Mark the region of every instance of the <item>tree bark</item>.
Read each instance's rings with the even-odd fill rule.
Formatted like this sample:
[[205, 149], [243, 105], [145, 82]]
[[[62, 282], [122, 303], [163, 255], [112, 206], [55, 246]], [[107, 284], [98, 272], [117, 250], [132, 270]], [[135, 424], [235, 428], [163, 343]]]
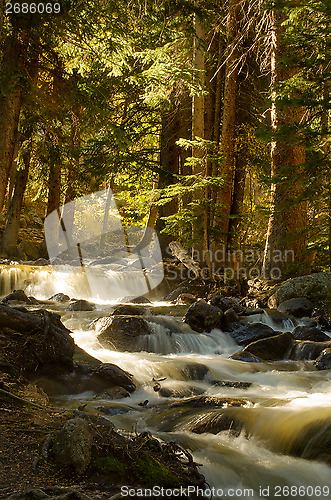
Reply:
[[59, 150], [60, 144], [60, 139], [59, 134], [55, 132], [52, 139], [53, 145], [50, 152], [49, 159], [49, 166], [48, 189], [48, 196], [46, 214], [47, 215], [54, 211], [59, 211], [60, 204], [61, 184], [61, 162]]
[[16, 35], [12, 34], [5, 39], [4, 46], [4, 50], [1, 68], [0, 79], [1, 87], [5, 87], [5, 91], [0, 90], [0, 211], [3, 207], [8, 181], [8, 179], [13, 160], [16, 136], [20, 111], [22, 103], [22, 97], [23, 91], [20, 81], [21, 75], [19, 74], [22, 70], [21, 57], [21, 53], [22, 47]]
[[[17, 251], [17, 241], [20, 225], [20, 219], [22, 204], [28, 178], [31, 154], [29, 150], [24, 153], [22, 158], [24, 164], [24, 168], [19, 170], [16, 175], [16, 180], [13, 195], [9, 205], [7, 216], [7, 220], [4, 232], [2, 238], [2, 252], [6, 253], [9, 256], [14, 256]], [[31, 136], [31, 131], [29, 131], [29, 139]]]
[[[282, 104], [277, 95], [277, 85], [281, 82], [285, 82], [297, 72], [296, 68], [291, 68], [283, 63], [282, 58], [290, 48], [286, 46], [285, 29], [282, 25], [286, 18], [285, 13], [273, 12], [272, 57], [271, 61], [272, 79], [272, 98], [271, 123], [274, 135], [271, 150], [271, 175], [272, 179], [271, 194], [271, 206], [263, 266], [264, 275], [275, 279], [293, 274], [304, 274], [309, 271], [306, 252], [307, 246], [307, 210], [306, 201], [301, 200], [303, 192], [304, 174], [302, 167], [305, 161], [305, 147], [303, 139], [297, 131], [298, 126], [303, 118], [304, 109]], [[288, 128], [292, 128], [293, 134], [289, 133]]]
[[226, 244], [227, 243], [229, 228], [229, 219], [231, 208], [233, 188], [234, 168], [235, 138], [235, 127], [236, 107], [238, 83], [238, 69], [236, 65], [237, 54], [236, 43], [236, 38], [239, 28], [239, 22], [238, 18], [239, 12], [240, 0], [230, 0], [227, 27], [227, 35], [229, 51], [227, 57], [225, 73], [224, 96], [222, 122], [221, 147], [223, 157], [223, 161], [220, 174], [223, 176], [224, 182], [220, 189], [219, 196], [219, 202], [222, 206], [222, 217], [219, 219], [218, 228], [220, 232], [221, 241]]
[[[201, 20], [195, 15], [194, 27], [195, 27], [194, 45], [193, 49], [194, 67], [199, 73], [200, 83], [203, 88], [205, 85], [205, 56], [202, 44], [205, 39], [205, 30]], [[205, 99], [204, 95], [194, 95], [192, 103], [192, 139], [200, 138], [205, 139]], [[198, 206], [196, 210], [196, 220], [193, 225], [192, 230], [193, 249], [198, 255], [197, 260], [202, 261], [202, 257], [205, 244], [205, 232], [206, 218], [205, 207]], [[193, 147], [192, 155], [195, 159], [195, 163], [192, 168], [192, 173], [198, 177], [206, 175], [206, 167], [203, 148], [199, 147]], [[194, 199], [204, 199], [205, 194], [203, 190], [198, 191], [194, 191]]]

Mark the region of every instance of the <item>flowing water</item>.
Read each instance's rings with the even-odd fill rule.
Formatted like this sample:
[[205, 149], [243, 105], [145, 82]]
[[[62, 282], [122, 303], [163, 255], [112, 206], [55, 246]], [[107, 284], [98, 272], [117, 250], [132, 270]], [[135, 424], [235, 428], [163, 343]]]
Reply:
[[[149, 430], [156, 436], [166, 441], [175, 441], [190, 449], [216, 498], [314, 498], [331, 498], [331, 470], [324, 457], [330, 458], [331, 434], [331, 371], [316, 371], [310, 362], [296, 362], [290, 361], [253, 364], [233, 360], [228, 357], [240, 349], [227, 333], [217, 330], [207, 333], [195, 333], [181, 319], [187, 307], [178, 307], [165, 303], [154, 303], [152, 308], [157, 315], [147, 317], [154, 333], [140, 337], [132, 342], [132, 352], [113, 351], [101, 347], [97, 340], [97, 333], [91, 324], [94, 319], [111, 314], [115, 306], [101, 294], [96, 297], [87, 297], [97, 303], [97, 310], [90, 312], [67, 312], [62, 304], [51, 307], [61, 313], [63, 322], [71, 329], [76, 343], [101, 361], [114, 363], [133, 374], [138, 388], [129, 398], [117, 400], [93, 399], [93, 394], [87, 393], [65, 399], [65, 404], [77, 406], [77, 399], [87, 401], [89, 410], [95, 411], [100, 406], [108, 408], [110, 421], [126, 431]], [[78, 298], [85, 297], [75, 276], [47, 268], [21, 268], [3, 268], [0, 275], [1, 293], [4, 294], [15, 288], [25, 288], [27, 294], [44, 299], [59, 291]], [[188, 398], [201, 395], [229, 400], [229, 404], [222, 407], [213, 405], [183, 404]], [[264, 322], [275, 329], [285, 331], [292, 330], [295, 325], [288, 319], [281, 326], [265, 313], [250, 317], [249, 321]], [[235, 424], [231, 429], [222, 430], [226, 417]], [[247, 383], [234, 387], [221, 385], [224, 381]], [[155, 379], [160, 379], [161, 391], [154, 392]], [[119, 275], [111, 286], [119, 286], [121, 279]], [[137, 404], [149, 400], [145, 407]], [[237, 407], [230, 402], [239, 402]]]

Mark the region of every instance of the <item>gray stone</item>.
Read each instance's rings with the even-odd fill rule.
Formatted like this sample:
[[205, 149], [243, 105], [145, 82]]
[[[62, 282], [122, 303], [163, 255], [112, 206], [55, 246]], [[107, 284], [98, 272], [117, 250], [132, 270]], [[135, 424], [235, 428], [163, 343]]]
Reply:
[[319, 370], [331, 370], [331, 347], [324, 350], [314, 363], [315, 367]]
[[268, 302], [268, 306], [275, 309], [281, 303], [290, 299], [304, 297], [312, 301], [316, 305], [320, 299], [328, 299], [331, 295], [331, 272], [323, 272], [310, 275], [293, 278], [288, 280], [276, 287]]
[[245, 346], [255, 341], [275, 336], [276, 332], [269, 326], [263, 323], [251, 323], [239, 328], [230, 334], [232, 338], [236, 341], [237, 344]]
[[193, 304], [188, 310], [185, 316], [184, 321], [189, 324], [192, 329], [197, 332], [210, 332], [212, 329], [217, 328], [222, 329], [222, 320], [223, 314], [221, 310], [217, 307], [212, 306], [203, 300], [199, 300]]
[[96, 308], [95, 304], [92, 303], [88, 301], [81, 299], [77, 300], [73, 300], [71, 304], [67, 307], [67, 311], [92, 311]]
[[71, 466], [77, 474], [81, 474], [85, 472], [90, 463], [91, 458], [92, 434], [89, 426], [85, 419], [75, 418], [67, 421], [63, 428], [61, 430], [56, 436], [51, 447], [51, 452], [56, 462], [63, 466]]
[[323, 350], [331, 346], [331, 342], [319, 342], [307, 341], [303, 341], [294, 345], [292, 350], [290, 354], [290, 359], [297, 361], [302, 360], [314, 360], [319, 357]]
[[292, 334], [288, 332], [287, 332], [271, 337], [256, 341], [246, 346], [243, 352], [248, 352], [254, 356], [262, 360], [269, 361], [283, 360], [288, 357], [294, 342]]
[[311, 301], [304, 297], [294, 298], [285, 301], [281, 303], [278, 307], [279, 311], [296, 317], [301, 318], [305, 316], [311, 316], [312, 312], [313, 312], [314, 306]]
[[297, 326], [292, 333], [296, 341], [297, 340], [307, 340], [315, 342], [324, 342], [331, 341], [331, 338], [325, 333], [319, 329], [315, 327], [303, 326]]
[[148, 335], [152, 333], [152, 330], [146, 320], [138, 316], [115, 316], [110, 318], [106, 317], [102, 318], [94, 323], [96, 330], [100, 332], [97, 337], [100, 343], [106, 348], [113, 347], [124, 350], [131, 350], [134, 346], [134, 338], [141, 335]]

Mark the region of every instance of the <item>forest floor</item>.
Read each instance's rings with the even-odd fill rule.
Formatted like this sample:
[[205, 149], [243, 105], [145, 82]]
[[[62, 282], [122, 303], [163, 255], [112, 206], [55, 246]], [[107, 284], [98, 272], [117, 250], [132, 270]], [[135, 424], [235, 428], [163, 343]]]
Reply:
[[93, 499], [109, 498], [109, 492], [103, 492], [97, 489], [95, 484], [91, 484], [87, 476], [80, 477], [66, 470], [61, 470], [52, 460], [41, 460], [43, 444], [50, 433], [61, 429], [68, 417], [60, 407], [57, 411], [45, 405], [43, 409], [19, 403], [0, 394], [0, 427], [1, 431], [0, 442], [0, 498], [4, 499], [9, 497], [13, 494], [36, 488], [48, 488], [53, 486], [74, 488], [89, 495], [89, 491], [93, 490]]

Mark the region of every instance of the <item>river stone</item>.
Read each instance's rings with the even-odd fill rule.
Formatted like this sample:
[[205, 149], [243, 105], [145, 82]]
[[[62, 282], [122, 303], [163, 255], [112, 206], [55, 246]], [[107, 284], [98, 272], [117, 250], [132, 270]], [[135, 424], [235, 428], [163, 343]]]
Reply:
[[210, 304], [221, 309], [223, 313], [227, 310], [232, 308], [235, 312], [239, 314], [243, 314], [245, 310], [245, 308], [238, 303], [239, 302], [234, 299], [229, 297], [225, 297], [220, 294], [216, 294], [212, 296], [210, 300]]
[[77, 474], [81, 474], [85, 472], [90, 463], [91, 458], [92, 438], [92, 434], [88, 423], [83, 418], [75, 418], [67, 421], [63, 428], [61, 430], [55, 437], [51, 447], [51, 452], [56, 462], [63, 466], [67, 466], [72, 467]]
[[178, 305], [190, 305], [197, 301], [197, 297], [192, 294], [188, 293], [181, 293], [177, 298], [175, 302]]
[[238, 326], [238, 322], [240, 318], [233, 308], [230, 308], [225, 311], [223, 315], [222, 322], [222, 327], [224, 331], [229, 331], [233, 330]]
[[304, 360], [314, 360], [319, 357], [323, 350], [331, 346], [331, 341], [327, 342], [322, 342], [302, 341], [302, 342], [295, 344], [290, 354], [290, 359], [295, 361]]
[[331, 347], [327, 348], [327, 350], [326, 348], [316, 360], [314, 363], [315, 367], [319, 370], [331, 370]]
[[15, 290], [3, 298], [2, 301], [3, 303], [7, 303], [11, 301], [15, 302], [19, 302], [23, 303], [30, 304], [31, 302], [30, 298], [26, 295], [24, 291], [20, 289], [21, 290]]
[[127, 391], [132, 392], [135, 390], [135, 385], [133, 382], [133, 376], [116, 365], [111, 363], [104, 363], [97, 367], [93, 370], [92, 385], [94, 381], [95, 383], [100, 379], [107, 382], [113, 386], [119, 386], [125, 388]]
[[241, 432], [244, 426], [243, 422], [240, 421], [237, 416], [233, 415], [233, 410], [231, 413], [231, 408], [225, 413], [213, 412], [209, 412], [205, 415], [203, 415], [199, 418], [198, 423], [195, 419], [192, 423], [190, 423], [187, 430], [197, 434], [207, 433], [216, 434], [223, 431], [230, 431], [231, 435], [238, 436]]
[[315, 327], [303, 326], [297, 326], [292, 333], [296, 341], [297, 340], [307, 340], [317, 342], [323, 342], [330, 341], [331, 339], [328, 335], [319, 329]]
[[73, 369], [73, 364], [74, 342], [68, 330], [61, 322], [58, 315], [47, 311], [42, 310], [33, 312], [24, 310], [23, 311], [0, 303], [0, 350], [4, 353], [5, 359], [19, 370], [21, 374], [29, 378], [33, 376], [41, 369], [46, 369], [50, 367]]
[[230, 356], [231, 359], [244, 362], [257, 363], [263, 362], [262, 361], [262, 360], [256, 356], [252, 354], [244, 349], [244, 350], [234, 354], [235, 355]]
[[272, 328], [267, 325], [263, 323], [252, 323], [244, 326], [230, 333], [231, 337], [234, 339], [237, 344], [245, 346], [255, 341], [275, 336], [279, 332], [275, 332]]
[[96, 306], [92, 303], [88, 301], [82, 299], [76, 300], [73, 299], [72, 303], [68, 306], [66, 310], [69, 311], [91, 311], [95, 310]]
[[70, 297], [67, 295], [62, 293], [58, 293], [47, 299], [49, 300], [59, 302], [65, 302], [70, 300]]
[[180, 387], [176, 388], [168, 387], [162, 387], [158, 392], [161, 397], [183, 398], [201, 395], [206, 391], [200, 387], [197, 387], [191, 386], [189, 387]]
[[170, 408], [217, 408], [240, 407], [246, 405], [249, 401], [245, 400], [230, 398], [219, 398], [221, 397], [202, 395], [204, 396], [198, 396], [186, 399], [181, 401], [177, 401], [170, 404]]
[[99, 342], [106, 348], [117, 346], [115, 347], [119, 349], [128, 350], [133, 348], [133, 342], [134, 338], [143, 335], [148, 335], [152, 333], [152, 329], [147, 322], [147, 321], [140, 317], [134, 316], [115, 316], [106, 320], [106, 318], [102, 318], [95, 323], [95, 328], [100, 332], [97, 337]]
[[285, 301], [281, 303], [278, 307], [279, 311], [296, 317], [301, 318], [305, 316], [311, 316], [312, 312], [313, 312], [314, 306], [311, 301], [304, 297], [294, 298]]
[[39, 251], [35, 243], [32, 242], [27, 240], [23, 240], [18, 246], [18, 251], [23, 253], [24, 254], [25, 254], [28, 259], [37, 260], [40, 256]]
[[222, 329], [222, 320], [223, 314], [221, 310], [217, 307], [212, 306], [203, 300], [200, 300], [191, 305], [185, 316], [184, 321], [189, 324], [192, 329], [197, 332], [210, 332], [212, 329], [217, 328]]
[[181, 373], [184, 378], [184, 380], [204, 380], [205, 377], [209, 374], [210, 374], [209, 368], [205, 365], [200, 363], [188, 363], [180, 369]]
[[279, 285], [276, 288], [273, 292], [268, 301], [268, 306], [272, 308], [276, 308], [283, 302], [293, 298], [300, 298], [304, 297], [312, 301], [316, 305], [322, 299], [328, 299], [331, 295], [331, 272], [322, 272], [304, 276], [298, 277], [290, 279]]
[[294, 342], [293, 336], [290, 332], [286, 332], [281, 334], [271, 337], [256, 341], [246, 346], [243, 351], [246, 351], [262, 360], [267, 361], [271, 361], [282, 360], [287, 358], [290, 352]]
[[112, 315], [116, 316], [117, 315], [123, 315], [136, 316], [145, 315], [150, 313], [150, 311], [145, 308], [128, 304], [124, 304], [116, 307], [112, 313]]

